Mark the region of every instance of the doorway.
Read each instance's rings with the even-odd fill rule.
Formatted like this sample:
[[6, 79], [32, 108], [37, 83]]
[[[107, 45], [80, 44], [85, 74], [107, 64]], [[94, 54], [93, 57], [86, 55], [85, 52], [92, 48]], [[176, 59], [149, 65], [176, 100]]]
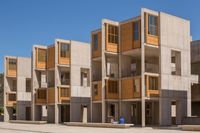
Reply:
[[135, 124], [138, 123], [137, 118], [138, 114], [137, 116], [137, 104], [135, 103], [131, 105], [131, 123]]
[[172, 125], [176, 125], [177, 123], [176, 122], [177, 108], [177, 102], [176, 101], [172, 101], [171, 104], [171, 121]]
[[70, 120], [70, 109], [69, 105], [61, 105], [60, 111], [61, 115], [60, 118], [61, 116], [61, 123], [65, 122], [69, 122]]
[[26, 120], [31, 120], [31, 107], [26, 107]]
[[88, 111], [87, 106], [82, 106], [81, 109], [81, 113], [82, 111], [81, 115], [82, 117], [81, 116], [82, 120], [80, 120], [84, 123], [87, 123], [88, 119], [87, 121], [87, 117]]

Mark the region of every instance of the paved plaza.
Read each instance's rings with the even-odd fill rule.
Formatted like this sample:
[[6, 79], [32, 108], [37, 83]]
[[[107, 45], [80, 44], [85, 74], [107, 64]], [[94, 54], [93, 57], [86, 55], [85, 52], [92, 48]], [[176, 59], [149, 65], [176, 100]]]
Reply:
[[6, 123], [2, 122], [1, 124], [0, 122], [0, 133], [180, 133], [187, 133], [190, 131], [182, 131], [179, 129], [175, 127], [163, 128], [145, 127], [146, 128], [134, 127], [126, 129], [122, 129], [104, 128], [100, 128], [82, 127], [75, 127], [63, 125], [49, 124], [36, 125], [32, 124], [22, 124]]

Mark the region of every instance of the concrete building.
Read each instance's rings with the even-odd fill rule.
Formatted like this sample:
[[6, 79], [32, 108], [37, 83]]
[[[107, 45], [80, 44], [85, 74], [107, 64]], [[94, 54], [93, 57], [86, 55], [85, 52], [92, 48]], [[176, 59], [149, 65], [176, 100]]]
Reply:
[[90, 121], [90, 99], [91, 95], [90, 82], [90, 45], [86, 43], [76, 41], [68, 40], [56, 39], [53, 45], [47, 46], [34, 45], [32, 51], [32, 78], [33, 82], [32, 95], [32, 119], [38, 121], [42, 120], [46, 120], [50, 123], [75, 122]]
[[[195, 40], [197, 41], [192, 41], [191, 44], [191, 73], [200, 76], [200, 40]], [[200, 79], [197, 84], [192, 85], [191, 89], [191, 93], [192, 107], [192, 114], [193, 116], [197, 116], [200, 117]]]
[[15, 119], [20, 120], [30, 120], [31, 118], [31, 60], [30, 58], [18, 57], [9, 56], [5, 56], [4, 61], [4, 121], [8, 122], [7, 121]]
[[[190, 42], [191, 38], [190, 31], [190, 21], [185, 19], [174, 16], [166, 13], [154, 11], [148, 9], [142, 8], [139, 16], [120, 22], [104, 19], [102, 20], [102, 24], [100, 29], [91, 32], [91, 50], [92, 96], [92, 122], [109, 122], [115, 120], [119, 120], [120, 115], [124, 117], [126, 123], [133, 123], [137, 125], [166, 125], [181, 124], [182, 119], [187, 116], [191, 116], [191, 84], [190, 55]], [[193, 77], [195, 81], [197, 77]]]
[[4, 77], [3, 73], [0, 73], [0, 108], [3, 108], [4, 104]]

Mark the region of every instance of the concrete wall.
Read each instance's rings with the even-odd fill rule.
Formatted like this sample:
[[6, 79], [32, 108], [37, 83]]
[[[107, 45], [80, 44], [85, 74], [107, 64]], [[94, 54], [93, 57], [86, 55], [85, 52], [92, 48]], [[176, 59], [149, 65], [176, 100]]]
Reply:
[[[178, 98], [174, 96], [180, 96], [184, 91], [186, 96], [183, 99], [179, 98], [180, 106], [180, 115], [184, 116], [188, 115], [189, 117], [191, 114], [191, 91], [190, 76], [191, 72], [190, 67], [190, 21], [186, 20], [161, 12], [160, 15], [160, 59], [161, 73], [160, 71], [161, 77], [161, 90], [160, 111], [160, 124], [163, 125], [168, 125], [170, 122], [169, 117], [170, 119], [169, 109], [165, 108], [169, 108], [169, 103], [170, 101]], [[181, 76], [177, 76], [171, 75], [171, 50], [181, 51]], [[166, 93], [170, 94], [166, 100], [165, 94]], [[182, 120], [178, 120], [179, 123]]]
[[90, 122], [90, 112], [91, 114], [90, 108], [91, 110], [90, 105], [90, 98], [71, 97], [70, 106], [70, 121], [73, 122], [82, 122], [82, 112], [83, 114], [82, 109], [83, 106], [87, 106], [87, 121]]
[[101, 123], [102, 121], [102, 104], [100, 103], [93, 103], [92, 106], [92, 122], [94, 122]]
[[[81, 86], [81, 68], [91, 69], [90, 68], [90, 64], [91, 66], [90, 59], [91, 59], [90, 52], [90, 46], [89, 44], [75, 41], [71, 41], [71, 96], [74, 97], [90, 97], [91, 95], [91, 91], [90, 86], [86, 87]], [[89, 72], [90, 74], [90, 71]]]
[[30, 80], [31, 76], [31, 59], [29, 58], [18, 57], [18, 61], [17, 74], [17, 100], [22, 101], [31, 101], [31, 92], [26, 92], [26, 78], [29, 78]]

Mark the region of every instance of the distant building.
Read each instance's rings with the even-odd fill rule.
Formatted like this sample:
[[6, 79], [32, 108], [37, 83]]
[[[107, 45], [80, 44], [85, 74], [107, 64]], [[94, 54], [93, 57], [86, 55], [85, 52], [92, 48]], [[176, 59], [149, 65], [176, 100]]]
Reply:
[[3, 105], [3, 98], [4, 96], [3, 94], [4, 90], [3, 92], [4, 88], [3, 90], [4, 84], [4, 79], [3, 81], [4, 77], [3, 79], [3, 73], [1, 73], [0, 76], [0, 107], [3, 107], [4, 103]]
[[9, 56], [5, 56], [4, 61], [4, 121], [7, 121], [15, 119], [20, 120], [30, 120], [31, 118], [31, 58], [17, 57]]

